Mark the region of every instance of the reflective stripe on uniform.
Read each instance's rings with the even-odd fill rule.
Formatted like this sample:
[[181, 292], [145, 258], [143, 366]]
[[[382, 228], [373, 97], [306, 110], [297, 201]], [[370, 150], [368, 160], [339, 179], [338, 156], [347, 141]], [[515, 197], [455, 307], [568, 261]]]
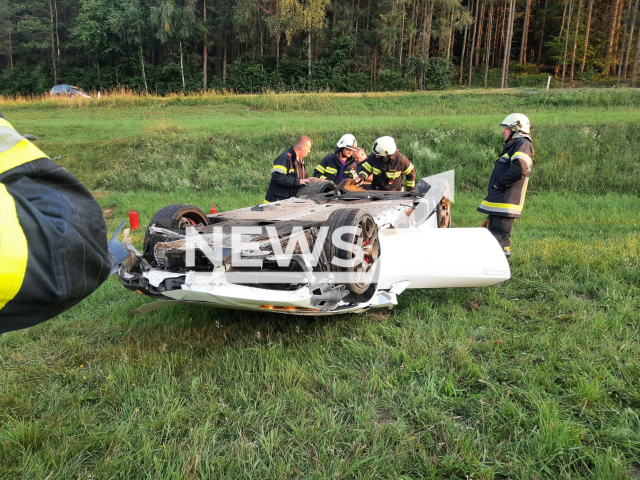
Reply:
[[287, 170], [284, 166], [278, 165], [274, 165], [272, 168], [271, 172], [280, 171], [286, 175], [287, 174]]
[[0, 183], [0, 310], [10, 301], [14, 298], [21, 288], [25, 275], [28, 257], [27, 241], [18, 219], [14, 198], [9, 194], [4, 185]]
[[271, 203], [265, 199], [263, 200], [263, 204], [266, 204]]
[[316, 166], [316, 170], [317, 170], [321, 173], [326, 173], [326, 172], [325, 168], [321, 165], [317, 165], [319, 166]]
[[405, 170], [402, 172], [404, 175], [408, 175], [414, 168], [414, 167], [412, 163], [410, 163], [406, 170]]
[[406, 181], [406, 186], [411, 187], [415, 187], [415, 181]]
[[335, 174], [337, 173], [337, 169], [330, 167], [326, 167], [326, 170], [328, 173]]
[[370, 173], [372, 172], [372, 168], [369, 164], [368, 162], [364, 162], [362, 165], [364, 169]]
[[321, 174], [320, 179], [325, 180], [327, 179], [327, 177], [323, 175], [322, 176]]
[[524, 152], [520, 152], [518, 151], [513, 155], [511, 159], [512, 161], [518, 159], [516, 158], [520, 158], [523, 159], [526, 163], [528, 167], [528, 169], [531, 169], [532, 164], [532, 160], [530, 156]]
[[374, 167], [372, 167], [374, 175], [379, 175], [381, 174], [381, 170], [378, 169]]
[[290, 170], [289, 168], [289, 173], [292, 173], [296, 170], [292, 168]]
[[521, 200], [519, 204], [498, 203], [490, 202], [485, 200], [481, 202], [481, 207], [485, 207], [482, 209], [491, 213], [509, 213], [518, 214], [522, 211], [525, 199], [529, 178], [526, 178], [525, 181]]
[[392, 172], [386, 172], [386, 176], [391, 179], [395, 179], [399, 177], [400, 176], [402, 172], [396, 172], [390, 171]]
[[34, 145], [30, 142], [22, 137], [12, 128], [0, 125], [0, 174], [34, 160], [44, 158], [48, 157]]

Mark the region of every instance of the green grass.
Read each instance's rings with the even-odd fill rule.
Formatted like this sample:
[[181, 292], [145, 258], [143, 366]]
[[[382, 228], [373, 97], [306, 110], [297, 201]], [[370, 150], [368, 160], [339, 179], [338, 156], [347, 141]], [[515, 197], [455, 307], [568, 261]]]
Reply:
[[[39, 104], [0, 105], [0, 109], [19, 130], [40, 135], [39, 145], [90, 186], [107, 213], [111, 232], [131, 207], [139, 210], [143, 226], [163, 204], [186, 202], [206, 208], [213, 200], [227, 210], [256, 203], [264, 196], [270, 160], [299, 134], [310, 132], [316, 142], [309, 163], [314, 165], [348, 127], [353, 129], [362, 144], [391, 131], [423, 175], [456, 167], [457, 182], [454, 227], [478, 225], [482, 218], [475, 210], [501, 142], [496, 124], [517, 106], [530, 115], [535, 126], [536, 160], [523, 218], [514, 224], [512, 281], [490, 288], [404, 291], [395, 310], [317, 319], [220, 310], [180, 304], [145, 316], [126, 316], [128, 311], [149, 300], [109, 279], [92, 297], [58, 318], [31, 329], [0, 336], [0, 478], [385, 478], [627, 479], [640, 477], [640, 208], [636, 124], [640, 116], [635, 92], [555, 94], [527, 106], [521, 92], [346, 97], [347, 116], [324, 106], [343, 102], [338, 96], [318, 96], [322, 106], [296, 111], [274, 106], [280, 97], [222, 97], [190, 105], [163, 99], [140, 99], [141, 104], [65, 108]], [[431, 101], [444, 105], [440, 114], [426, 107]], [[293, 105], [298, 97], [284, 96], [281, 101]], [[396, 105], [411, 105], [412, 116]]]

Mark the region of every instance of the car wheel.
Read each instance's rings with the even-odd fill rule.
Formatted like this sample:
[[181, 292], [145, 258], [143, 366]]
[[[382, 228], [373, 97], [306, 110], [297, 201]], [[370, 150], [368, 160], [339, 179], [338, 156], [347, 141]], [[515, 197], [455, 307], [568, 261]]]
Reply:
[[451, 202], [448, 198], [444, 197], [438, 205], [436, 210], [438, 223], [438, 228], [450, 228], [451, 224]]
[[195, 206], [186, 204], [172, 204], [164, 207], [156, 212], [145, 231], [143, 255], [150, 262], [154, 260], [153, 249], [158, 240], [152, 239], [149, 229], [154, 225], [158, 227], [164, 228], [185, 229], [188, 225], [197, 226], [206, 226], [210, 224], [204, 211]]
[[[371, 291], [371, 287], [375, 285], [375, 281], [372, 277], [380, 252], [380, 244], [378, 238], [378, 229], [372, 216], [363, 210], [355, 209], [341, 209], [331, 214], [327, 222], [329, 228], [325, 244], [324, 251], [330, 271], [346, 274], [347, 279], [344, 283], [346, 289], [353, 295], [360, 296]], [[344, 242], [359, 247], [357, 252], [337, 247], [332, 240], [335, 231], [339, 228], [345, 226], [357, 228], [356, 232], [343, 233], [339, 238]], [[354, 265], [343, 267], [333, 263], [334, 258], [355, 263]]]
[[333, 182], [326, 180], [322, 180], [318, 181], [311, 181], [309, 184], [299, 187], [296, 194], [296, 197], [305, 197], [328, 193], [335, 189], [335, 185]]

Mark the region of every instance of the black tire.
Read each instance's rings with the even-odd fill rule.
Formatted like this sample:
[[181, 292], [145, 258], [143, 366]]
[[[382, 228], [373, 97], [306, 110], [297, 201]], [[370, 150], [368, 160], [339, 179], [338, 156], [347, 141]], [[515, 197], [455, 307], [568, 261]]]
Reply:
[[450, 228], [451, 224], [451, 202], [447, 197], [443, 197], [436, 209], [437, 218], [438, 224], [438, 228]]
[[299, 187], [296, 194], [296, 197], [307, 197], [316, 195], [323, 194], [333, 191], [335, 189], [335, 185], [333, 182], [326, 180], [322, 180], [318, 181], [311, 181], [309, 184]]
[[196, 226], [200, 225], [205, 226], [209, 225], [208, 219], [204, 211], [195, 206], [186, 204], [172, 204], [164, 207], [155, 213], [145, 232], [143, 255], [150, 262], [154, 260], [153, 253], [153, 248], [157, 242], [152, 242], [150, 237], [149, 228], [154, 225], [158, 227], [164, 228], [183, 229], [190, 225]]
[[[331, 214], [327, 222], [329, 228], [324, 247], [324, 252], [331, 272], [347, 273], [348, 281], [344, 282], [345, 287], [352, 295], [361, 296], [369, 293], [373, 294], [375, 290], [375, 281], [370, 275], [380, 254], [380, 244], [378, 238], [378, 230], [373, 217], [364, 210], [354, 209], [341, 209]], [[348, 243], [358, 245], [365, 251], [362, 261], [353, 266], [343, 267], [336, 265], [331, 261], [335, 258], [348, 261], [355, 259], [354, 252], [342, 249], [335, 246], [332, 240], [334, 232], [338, 227], [351, 226], [360, 227], [359, 233], [345, 233], [341, 236], [341, 240]], [[363, 278], [367, 273], [369, 278]]]

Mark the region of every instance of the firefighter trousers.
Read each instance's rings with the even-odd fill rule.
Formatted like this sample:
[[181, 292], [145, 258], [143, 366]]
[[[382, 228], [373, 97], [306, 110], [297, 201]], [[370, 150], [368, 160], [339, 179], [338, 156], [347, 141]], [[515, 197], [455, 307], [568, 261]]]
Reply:
[[510, 239], [511, 231], [513, 226], [514, 218], [491, 215], [488, 215], [488, 229], [495, 237], [507, 256], [510, 256]]

